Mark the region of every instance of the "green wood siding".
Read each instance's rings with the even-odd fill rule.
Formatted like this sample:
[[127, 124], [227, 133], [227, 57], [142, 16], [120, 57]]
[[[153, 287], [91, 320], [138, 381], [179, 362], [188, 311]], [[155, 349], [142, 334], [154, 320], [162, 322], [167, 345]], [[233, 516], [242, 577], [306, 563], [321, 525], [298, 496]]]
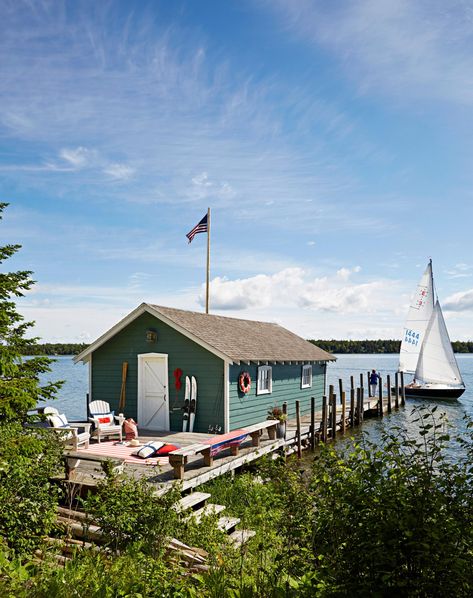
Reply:
[[[230, 430], [236, 429], [266, 420], [268, 409], [275, 405], [281, 406], [285, 400], [288, 404], [288, 417], [291, 419], [295, 417], [295, 401], [300, 400], [301, 414], [310, 413], [311, 396], [316, 398], [316, 410], [321, 410], [325, 383], [325, 365], [312, 364], [312, 388], [301, 389], [301, 381], [302, 365], [278, 364], [272, 366], [272, 390], [271, 394], [256, 395], [257, 373], [257, 365], [250, 365], [230, 366], [229, 382], [230, 390]], [[245, 395], [239, 391], [238, 384], [239, 374], [244, 371], [249, 372], [252, 380], [250, 393]]]
[[[137, 418], [138, 355], [146, 353], [162, 353], [168, 355], [169, 399], [170, 407], [170, 430], [178, 431], [182, 429], [182, 408], [184, 401], [185, 376], [195, 376], [198, 384], [197, 408], [194, 431], [207, 433], [209, 425], [224, 425], [223, 387], [224, 363], [221, 359], [159, 320], [150, 314], [143, 314], [92, 353], [92, 377], [91, 400], [104, 400], [110, 403], [112, 408], [117, 412], [120, 396], [122, 363], [128, 361], [128, 373], [126, 387], [126, 399], [125, 416]], [[183, 370], [181, 390], [177, 394], [173, 373], [176, 368]], [[145, 336], [148, 328], [157, 331], [158, 339], [156, 343], [147, 343]]]

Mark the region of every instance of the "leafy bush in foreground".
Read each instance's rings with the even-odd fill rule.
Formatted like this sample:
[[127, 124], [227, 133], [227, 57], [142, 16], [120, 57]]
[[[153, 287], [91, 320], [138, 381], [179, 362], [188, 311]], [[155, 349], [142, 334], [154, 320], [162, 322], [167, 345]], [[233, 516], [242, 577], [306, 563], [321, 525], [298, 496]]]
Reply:
[[[471, 436], [461, 439], [457, 459], [451, 462], [445, 449], [453, 443], [445, 432], [445, 424], [434, 411], [415, 410], [420, 432], [416, 438], [408, 438], [402, 430], [387, 431], [380, 446], [365, 439], [347, 448], [346, 444], [322, 447], [307, 476], [296, 461], [286, 464], [266, 462], [256, 476], [251, 474], [223, 477], [207, 485], [213, 501], [227, 505], [228, 514], [240, 517], [244, 527], [256, 530], [256, 536], [240, 549], [233, 550], [214, 526], [215, 518], [210, 518], [199, 527], [176, 519], [168, 503], [155, 502], [144, 486], [111, 478], [96, 499], [88, 499], [87, 507], [110, 534], [111, 545], [121, 552], [77, 556], [63, 568], [43, 565], [39, 568], [0, 555], [0, 593], [18, 596], [47, 597], [132, 596], [213, 597], [217, 598], [345, 596], [470, 597], [473, 589], [473, 444]], [[208, 573], [192, 574], [162, 550], [152, 551], [151, 546], [171, 532], [190, 545], [198, 545], [210, 551]], [[21, 585], [29, 591], [23, 594], [18, 589]]]

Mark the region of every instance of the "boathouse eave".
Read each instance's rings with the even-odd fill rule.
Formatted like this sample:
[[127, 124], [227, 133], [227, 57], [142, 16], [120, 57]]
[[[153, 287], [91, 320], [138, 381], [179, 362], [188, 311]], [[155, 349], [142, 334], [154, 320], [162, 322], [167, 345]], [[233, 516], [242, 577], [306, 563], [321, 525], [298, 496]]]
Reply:
[[88, 347], [74, 358], [74, 363], [82, 362], [86, 363], [90, 361], [92, 353], [123, 329], [132, 322], [144, 313], [148, 313], [185, 336], [213, 354], [220, 358], [229, 365], [233, 365], [236, 362], [229, 356], [216, 349], [177, 324], [155, 309], [147, 303], [143, 303], [107, 331]]

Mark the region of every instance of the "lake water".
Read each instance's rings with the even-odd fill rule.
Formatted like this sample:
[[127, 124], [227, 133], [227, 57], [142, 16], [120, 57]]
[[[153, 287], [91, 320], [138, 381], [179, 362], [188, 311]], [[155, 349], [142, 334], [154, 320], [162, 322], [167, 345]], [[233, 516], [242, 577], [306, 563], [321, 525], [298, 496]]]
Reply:
[[[468, 415], [473, 418], [473, 354], [461, 354], [456, 357], [466, 385], [466, 391], [459, 400], [451, 401], [425, 401], [408, 399], [406, 408], [380, 419], [367, 420], [363, 428], [375, 439], [384, 427], [395, 423], [408, 429], [414, 429], [412, 422], [411, 408], [415, 405], [438, 405], [440, 410], [446, 413], [451, 424], [460, 432], [465, 429], [464, 415]], [[43, 381], [48, 380], [64, 380], [65, 382], [54, 404], [60, 411], [65, 413], [70, 420], [84, 420], [86, 416], [86, 394], [88, 390], [88, 365], [74, 364], [71, 356], [58, 356], [52, 366], [52, 371], [43, 377]], [[384, 354], [366, 355], [337, 355], [337, 362], [328, 365], [328, 384], [333, 384], [338, 392], [338, 379], [343, 378], [345, 388], [349, 388], [351, 375], [355, 376], [355, 384], [359, 384], [359, 376], [362, 372], [366, 378], [366, 372], [374, 368], [380, 373], [385, 384], [387, 374], [391, 374], [394, 384], [394, 374], [398, 365], [398, 356], [393, 354]]]

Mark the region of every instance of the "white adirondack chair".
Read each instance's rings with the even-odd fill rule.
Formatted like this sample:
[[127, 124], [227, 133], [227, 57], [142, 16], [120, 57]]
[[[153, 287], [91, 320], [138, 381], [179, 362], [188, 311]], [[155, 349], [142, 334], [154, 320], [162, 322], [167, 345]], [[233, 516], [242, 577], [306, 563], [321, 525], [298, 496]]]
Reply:
[[[68, 422], [66, 416], [53, 407], [45, 407], [43, 411], [49, 424], [49, 427], [60, 432], [66, 445], [72, 445], [75, 451], [79, 446], [84, 445], [84, 449], [89, 447], [91, 423], [86, 422], [74, 423]], [[78, 431], [82, 429], [84, 431]]]
[[94, 426], [92, 436], [96, 436], [99, 443], [100, 443], [102, 437], [114, 436], [118, 435], [122, 442], [122, 428], [125, 418], [123, 414], [117, 415], [112, 414], [109, 403], [99, 400], [90, 402], [89, 407], [89, 411], [90, 415], [89, 420]]

